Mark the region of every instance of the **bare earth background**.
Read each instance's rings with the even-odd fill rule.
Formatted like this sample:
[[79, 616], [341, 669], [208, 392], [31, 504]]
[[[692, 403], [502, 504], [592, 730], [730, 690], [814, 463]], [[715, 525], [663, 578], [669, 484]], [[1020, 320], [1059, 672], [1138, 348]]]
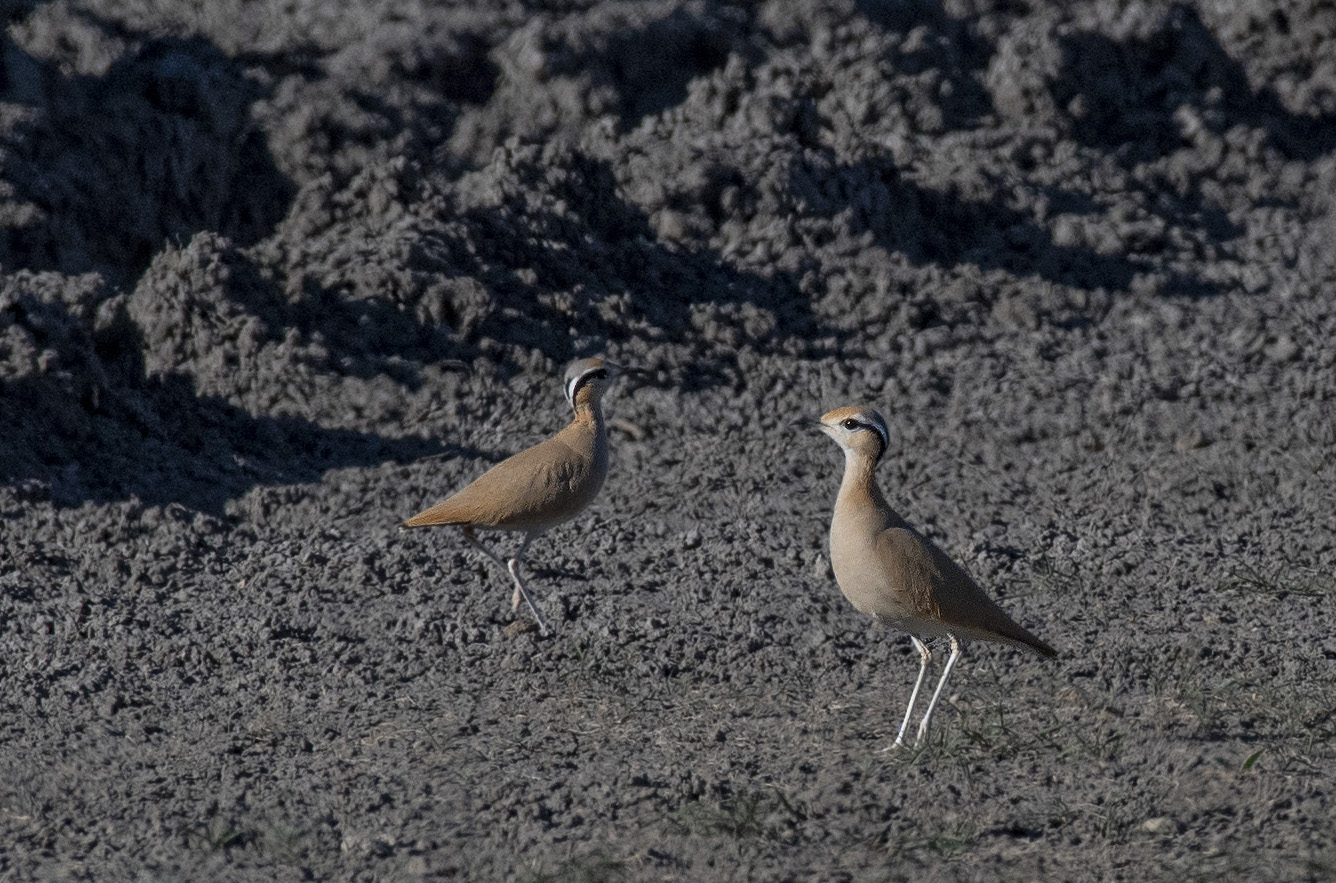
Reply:
[[[8, 2], [0, 57], [0, 880], [957, 880], [1332, 879], [1336, 861], [1336, 9], [1320, 2], [793, 2], [343, 3], [330, 0]], [[852, 401], [881, 408], [894, 437], [880, 476], [891, 500], [967, 566], [1016, 618], [1063, 651], [1055, 662], [980, 644], [968, 649], [927, 749], [886, 755], [918, 661], [907, 639], [866, 622], [838, 594], [825, 557], [825, 532], [841, 465], [836, 447], [791, 422]], [[566, 422], [558, 375], [569, 358], [599, 352], [651, 370], [650, 381], [613, 391], [614, 471], [593, 510], [533, 546], [533, 587], [558, 632], [545, 640], [509, 611], [509, 584], [449, 531], [397, 534], [398, 522]]]

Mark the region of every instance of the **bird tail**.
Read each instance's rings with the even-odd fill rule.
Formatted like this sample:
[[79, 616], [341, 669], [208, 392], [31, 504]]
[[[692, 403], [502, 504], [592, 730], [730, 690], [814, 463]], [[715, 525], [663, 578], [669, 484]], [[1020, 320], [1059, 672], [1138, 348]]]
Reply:
[[1032, 650], [1042, 656], [1048, 658], [1053, 658], [1059, 655], [1057, 650], [1024, 628], [1017, 626], [1016, 633], [1007, 637], [1017, 644]]
[[470, 523], [468, 519], [463, 517], [456, 507], [449, 505], [450, 501], [445, 501], [418, 514], [409, 519], [402, 525], [403, 529], [432, 526], [440, 526], [461, 525]]
[[1028, 645], [1041, 655], [1047, 658], [1054, 658], [1059, 655], [1058, 651], [1054, 648], [1038, 638], [1034, 638], [1033, 642]]

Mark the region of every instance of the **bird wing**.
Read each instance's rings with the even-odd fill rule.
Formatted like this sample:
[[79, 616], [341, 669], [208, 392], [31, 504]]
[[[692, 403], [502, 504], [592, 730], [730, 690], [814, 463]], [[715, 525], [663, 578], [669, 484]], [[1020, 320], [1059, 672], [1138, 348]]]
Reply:
[[557, 436], [516, 454], [493, 467], [457, 493], [405, 522], [406, 527], [473, 524], [482, 527], [503, 527], [520, 528], [557, 521], [574, 514], [584, 507], [592, 496], [579, 493], [590, 472], [589, 458], [582, 456]]
[[911, 528], [893, 527], [880, 532], [877, 541], [877, 551], [888, 576], [901, 590], [901, 596], [919, 616], [937, 620], [960, 629], [963, 637], [999, 640], [1022, 644], [1048, 656], [1056, 655], [1056, 651], [1010, 618], [977, 584], [961, 567], [932, 542]]
[[942, 583], [945, 577], [934, 557], [929, 554], [925, 540], [913, 530], [896, 527], [884, 529], [876, 538], [876, 551], [881, 567], [901, 604], [915, 615], [935, 619], [943, 618], [934, 588]]

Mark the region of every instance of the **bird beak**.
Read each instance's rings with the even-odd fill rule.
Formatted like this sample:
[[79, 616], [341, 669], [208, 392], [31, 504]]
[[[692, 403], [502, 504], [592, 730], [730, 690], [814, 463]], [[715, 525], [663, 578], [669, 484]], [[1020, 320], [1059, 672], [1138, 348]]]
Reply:
[[605, 368], [610, 369], [610, 380], [619, 376], [625, 376], [630, 380], [638, 381], [643, 383], [654, 374], [652, 371], [634, 366], [628, 366], [605, 361]]
[[800, 428], [824, 430], [824, 425], [820, 421], [813, 418], [802, 418], [791, 422], [791, 426]]
[[617, 373], [629, 375], [633, 376], [638, 375], [645, 375], [650, 373], [648, 370], [634, 366], [631, 366], [605, 361], [605, 366], [612, 369]]
[[456, 359], [446, 359], [437, 363], [440, 368], [448, 370], [455, 370], [465, 374], [472, 375], [472, 366], [470, 363]]

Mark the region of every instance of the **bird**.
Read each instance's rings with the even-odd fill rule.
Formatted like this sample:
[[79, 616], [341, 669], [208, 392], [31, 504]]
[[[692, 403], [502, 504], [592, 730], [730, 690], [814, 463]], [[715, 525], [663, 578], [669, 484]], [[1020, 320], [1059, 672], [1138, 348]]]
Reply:
[[[515, 584], [511, 610], [518, 610], [521, 597], [527, 604], [544, 636], [550, 631], [518, 569], [532, 541], [551, 528], [577, 517], [596, 497], [603, 485], [609, 469], [609, 439], [601, 401], [613, 381], [625, 368], [598, 357], [572, 361], [564, 376], [564, 394], [574, 414], [570, 423], [557, 434], [498, 463], [455, 494], [404, 522], [401, 529], [435, 526], [459, 526], [466, 541], [509, 574]], [[477, 539], [476, 530], [512, 531], [524, 535], [518, 551], [505, 563]]]
[[891, 508], [876, 482], [875, 469], [889, 447], [890, 436], [884, 418], [871, 407], [847, 406], [829, 411], [817, 421], [820, 429], [842, 447], [845, 457], [844, 472], [834, 508], [829, 535], [831, 563], [839, 588], [856, 610], [909, 634], [921, 657], [920, 669], [892, 750], [902, 746], [932, 655], [924, 638], [945, 637], [950, 641], [950, 654], [918, 728], [915, 746], [926, 738], [933, 712], [967, 640], [981, 640], [1005, 643], [1035, 651], [1046, 658], [1056, 657], [1058, 651], [1012, 620], [956, 562]]

